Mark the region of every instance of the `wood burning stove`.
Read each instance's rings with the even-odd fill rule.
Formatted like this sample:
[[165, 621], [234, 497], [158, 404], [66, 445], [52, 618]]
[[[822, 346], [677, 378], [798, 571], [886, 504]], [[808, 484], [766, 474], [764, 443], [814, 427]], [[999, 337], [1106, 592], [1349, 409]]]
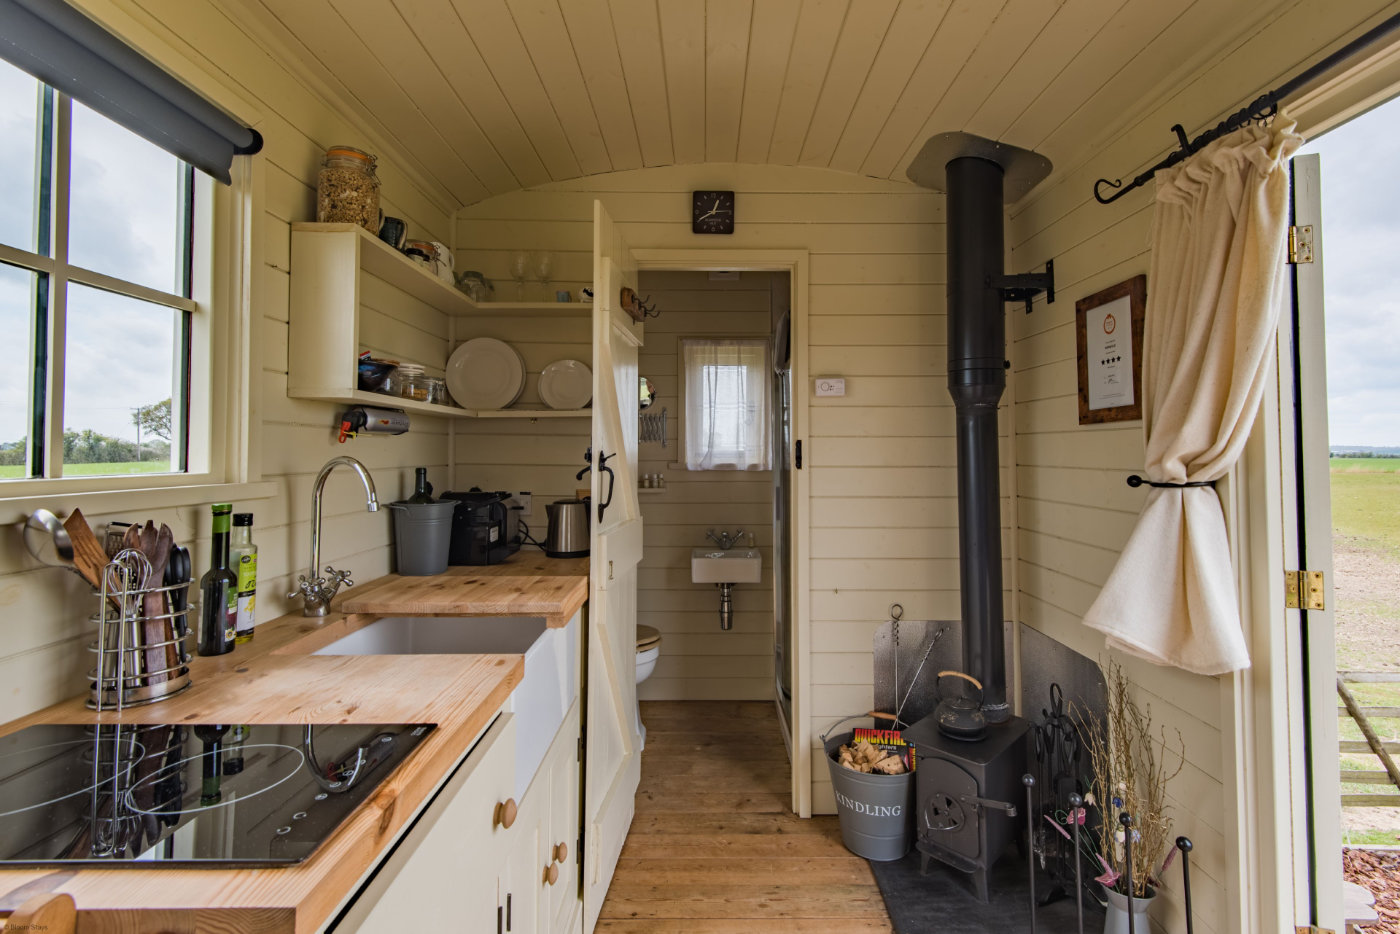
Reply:
[[917, 746], [916, 795], [916, 841], [925, 871], [931, 857], [972, 875], [978, 898], [988, 901], [987, 874], [1015, 834], [1014, 818], [1027, 763], [1027, 721], [1012, 716], [1006, 693], [997, 416], [1006, 381], [1004, 302], [1029, 300], [1043, 289], [1053, 302], [1053, 266], [1045, 274], [1004, 275], [1003, 198], [1016, 201], [1050, 173], [1050, 161], [1035, 153], [960, 132], [931, 137], [907, 170], [912, 182], [947, 193], [948, 384], [956, 415], [960, 574], [964, 671], [980, 682], [984, 692], [980, 708], [989, 726], [986, 736], [974, 742], [939, 731], [937, 716], [927, 717], [903, 732]]

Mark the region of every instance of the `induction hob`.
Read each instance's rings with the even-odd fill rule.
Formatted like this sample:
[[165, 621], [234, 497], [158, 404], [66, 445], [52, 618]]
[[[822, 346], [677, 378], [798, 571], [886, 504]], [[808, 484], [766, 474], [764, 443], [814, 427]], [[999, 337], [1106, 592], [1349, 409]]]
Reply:
[[307, 859], [435, 727], [431, 724], [352, 725], [92, 724], [32, 726], [0, 738], [0, 866], [78, 864], [191, 867], [270, 866], [294, 864]]

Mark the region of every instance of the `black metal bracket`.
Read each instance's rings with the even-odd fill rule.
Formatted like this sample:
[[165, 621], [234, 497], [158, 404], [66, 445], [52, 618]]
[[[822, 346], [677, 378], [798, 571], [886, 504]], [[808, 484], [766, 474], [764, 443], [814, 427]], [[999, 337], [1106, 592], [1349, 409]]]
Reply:
[[1026, 314], [1031, 313], [1033, 298], [1042, 292], [1046, 294], [1047, 305], [1055, 302], [1054, 273], [1053, 260], [1046, 260], [1044, 273], [1030, 273], [988, 278], [987, 285], [999, 291], [1004, 302], [1019, 301], [1024, 302]]

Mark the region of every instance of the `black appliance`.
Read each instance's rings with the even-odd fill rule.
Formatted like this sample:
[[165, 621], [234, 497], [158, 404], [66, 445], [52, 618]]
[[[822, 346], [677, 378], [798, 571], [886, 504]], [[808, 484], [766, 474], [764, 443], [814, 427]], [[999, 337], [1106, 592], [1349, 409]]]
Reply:
[[1054, 302], [1053, 265], [1043, 273], [1007, 275], [1004, 270], [1003, 202], [1018, 201], [1051, 172], [1050, 160], [1032, 152], [965, 133], [944, 133], [929, 139], [906, 171], [911, 181], [947, 194], [947, 383], [955, 408], [963, 670], [983, 689], [979, 704], [988, 728], [984, 738], [969, 740], [970, 733], [941, 729], [937, 715], [925, 718], [903, 733], [918, 746], [919, 766], [916, 772], [917, 843], [925, 870], [930, 856], [972, 875], [978, 898], [987, 901], [987, 871], [1000, 857], [1013, 833], [1012, 821], [1027, 765], [1027, 720], [1012, 716], [1006, 693], [997, 412], [1006, 382], [1005, 302], [1021, 301], [1029, 312], [1033, 296], [1044, 290], [1048, 302]]
[[903, 738], [916, 747], [918, 767], [915, 771], [915, 844], [920, 853], [921, 870], [927, 872], [931, 857], [971, 875], [975, 894], [983, 903], [989, 902], [988, 875], [991, 866], [1001, 857], [1019, 829], [1016, 801], [1025, 799], [1021, 778], [1026, 768], [1026, 740], [1029, 724], [1021, 717], [988, 726], [984, 739], [972, 742], [946, 735], [935, 716], [929, 716], [903, 731]]
[[0, 865], [205, 866], [278, 866], [298, 863], [308, 858], [395, 769], [436, 725], [430, 724], [350, 725], [90, 724], [32, 726], [0, 738]]
[[520, 548], [521, 540], [518, 527], [518, 509], [511, 508], [509, 492], [486, 492], [474, 487], [467, 492], [447, 492], [440, 497], [445, 500], [455, 500], [461, 504], [454, 513], [449, 556], [449, 565], [490, 565], [500, 563]]

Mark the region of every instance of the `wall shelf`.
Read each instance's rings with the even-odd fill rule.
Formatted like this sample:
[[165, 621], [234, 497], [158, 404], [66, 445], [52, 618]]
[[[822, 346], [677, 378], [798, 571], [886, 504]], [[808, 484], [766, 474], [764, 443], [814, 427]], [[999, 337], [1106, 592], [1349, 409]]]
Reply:
[[591, 408], [572, 410], [557, 410], [528, 407], [523, 407], [494, 410], [478, 410], [428, 403], [390, 395], [356, 389], [350, 390], [341, 390], [333, 388], [288, 390], [289, 397], [400, 410], [407, 412], [432, 416], [452, 418], [491, 418], [522, 419], [591, 417]]

